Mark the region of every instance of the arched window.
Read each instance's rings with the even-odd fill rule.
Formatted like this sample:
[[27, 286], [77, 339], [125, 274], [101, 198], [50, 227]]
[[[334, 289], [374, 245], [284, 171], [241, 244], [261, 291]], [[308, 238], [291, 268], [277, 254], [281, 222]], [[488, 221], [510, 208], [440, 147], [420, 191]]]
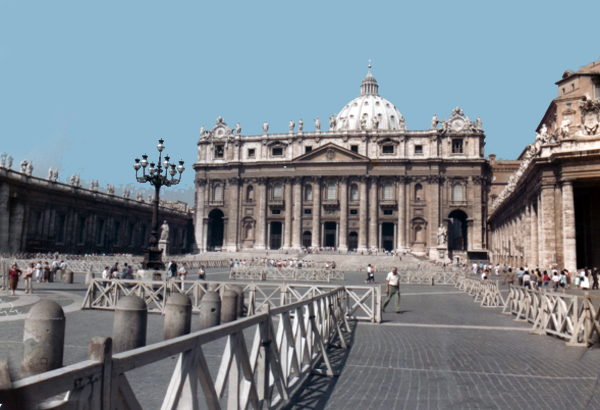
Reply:
[[280, 183], [276, 183], [273, 188], [273, 198], [276, 199], [281, 199], [283, 196], [283, 188], [281, 184]]
[[423, 195], [423, 188], [421, 184], [416, 184], [414, 190], [414, 199], [417, 201], [419, 201], [423, 199], [422, 197]]
[[388, 182], [384, 186], [384, 193], [383, 191], [384, 196], [383, 199], [386, 200], [392, 200], [394, 199], [393, 184]]
[[336, 184], [332, 182], [330, 182], [327, 187], [327, 199], [330, 200], [335, 200], [336, 198]]
[[223, 199], [223, 186], [221, 185], [216, 185], [214, 188], [214, 200], [217, 201], [222, 201]]
[[254, 200], [254, 191], [253, 186], [249, 185], [246, 190], [246, 201], [249, 202], [253, 202]]
[[310, 185], [306, 185], [305, 188], [305, 200], [308, 201], [312, 201], [313, 199], [312, 190], [312, 186]]
[[463, 201], [463, 188], [461, 184], [456, 184], [453, 186], [452, 193], [452, 200], [455, 201]]
[[350, 190], [350, 200], [353, 201], [358, 201], [359, 199], [359, 192], [358, 187], [356, 184], [352, 184]]

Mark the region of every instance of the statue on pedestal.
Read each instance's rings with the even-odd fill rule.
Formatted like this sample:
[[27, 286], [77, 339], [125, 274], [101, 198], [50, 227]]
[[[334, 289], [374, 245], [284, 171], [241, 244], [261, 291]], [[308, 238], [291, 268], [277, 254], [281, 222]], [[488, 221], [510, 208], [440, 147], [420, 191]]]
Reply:
[[315, 120], [315, 127], [316, 131], [320, 131], [321, 127], [321, 123], [319, 119], [319, 118], [318, 116]]
[[289, 128], [289, 132], [292, 133], [294, 132], [295, 124], [293, 120], [290, 120], [289, 125], [288, 123]]
[[57, 169], [56, 168], [53, 172], [53, 182], [57, 182], [59, 174], [59, 170]]
[[331, 114], [329, 117], [329, 121], [330, 131], [331, 131], [335, 128], [336, 124], [336, 119], [334, 114]]
[[0, 167], [6, 167], [6, 163], [7, 155], [6, 153], [2, 153], [0, 156]]
[[53, 170], [51, 166], [48, 171], [47, 179], [50, 181], [52, 180]]
[[236, 134], [237, 136], [241, 135], [242, 129], [242, 128], [239, 122], [236, 125]]
[[169, 226], [166, 220], [165, 220], [162, 225], [161, 228], [161, 232], [160, 241], [167, 241], [169, 236]]
[[440, 121], [439, 120], [435, 113], [431, 121], [431, 129], [437, 129], [437, 127]]
[[447, 241], [447, 231], [446, 227], [442, 224], [440, 224], [437, 234], [438, 236], [438, 246], [445, 246]]
[[34, 168], [32, 164], [32, 161], [29, 161], [29, 162], [26, 169], [26, 174], [27, 176], [31, 176]]
[[298, 132], [303, 132], [303, 121], [304, 120], [300, 119], [298, 125]]
[[399, 130], [406, 131], [406, 128], [405, 119], [400, 113], [399, 124]]
[[482, 130], [482, 121], [480, 117], [478, 115], [478, 118], [476, 120], [476, 127], [478, 130]]
[[372, 126], [373, 130], [377, 130], [379, 126], [379, 119], [377, 115], [374, 115], [372, 119]]
[[12, 167], [13, 162], [13, 158], [10, 154], [7, 159], [7, 166], [5, 166], [9, 169], [13, 168]]
[[268, 134], [267, 133], [269, 129], [269, 125], [266, 120], [265, 121], [262, 126], [263, 132], [264, 134]]
[[20, 173], [25, 173], [27, 169], [28, 164], [27, 160], [23, 160], [20, 165], [21, 169]]

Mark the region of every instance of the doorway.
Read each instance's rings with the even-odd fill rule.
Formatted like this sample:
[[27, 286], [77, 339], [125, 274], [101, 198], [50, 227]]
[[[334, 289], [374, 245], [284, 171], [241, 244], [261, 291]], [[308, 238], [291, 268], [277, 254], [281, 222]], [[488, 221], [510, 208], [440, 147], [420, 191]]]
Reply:
[[302, 241], [303, 247], [308, 248], [310, 248], [312, 245], [312, 235], [310, 231], [305, 231], [302, 236]]
[[468, 251], [468, 242], [467, 233], [468, 229], [467, 224], [467, 216], [462, 210], [456, 210], [449, 213], [448, 232], [448, 249], [451, 254], [454, 251]]
[[280, 222], [271, 222], [270, 224], [271, 228], [270, 233], [270, 249], [275, 250], [277, 250], [281, 248], [282, 240], [282, 223]]
[[220, 209], [214, 209], [209, 213], [208, 217], [207, 240], [207, 250], [210, 251], [221, 250], [223, 245], [224, 227], [223, 219], [224, 215]]
[[350, 232], [348, 239], [348, 246], [349, 250], [356, 250], [358, 247], [358, 235], [357, 233], [353, 231], [354, 232]]
[[382, 223], [382, 228], [381, 241], [382, 239], [381, 247], [388, 251], [392, 251], [394, 248], [394, 235], [395, 227], [394, 223]]
[[337, 223], [333, 222], [325, 222], [324, 225], [324, 246], [327, 247], [335, 248], [337, 246], [336, 241], [337, 227]]

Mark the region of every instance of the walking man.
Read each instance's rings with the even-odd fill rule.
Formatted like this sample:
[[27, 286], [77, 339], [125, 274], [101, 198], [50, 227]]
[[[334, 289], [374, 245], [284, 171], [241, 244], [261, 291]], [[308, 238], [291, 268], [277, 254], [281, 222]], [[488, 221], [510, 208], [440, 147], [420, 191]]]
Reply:
[[399, 284], [400, 278], [395, 267], [388, 274], [386, 280], [386, 292], [387, 296], [383, 304], [382, 308], [382, 312], [385, 312], [386, 307], [394, 294], [396, 297], [395, 303], [396, 313], [400, 313], [400, 289]]

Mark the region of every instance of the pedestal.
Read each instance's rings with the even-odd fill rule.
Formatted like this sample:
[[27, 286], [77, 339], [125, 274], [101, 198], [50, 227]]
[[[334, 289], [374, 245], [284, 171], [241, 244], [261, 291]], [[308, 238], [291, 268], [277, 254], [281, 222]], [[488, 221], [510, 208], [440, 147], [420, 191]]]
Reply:
[[445, 245], [438, 245], [440, 246], [430, 248], [429, 253], [429, 259], [433, 261], [446, 262], [450, 262], [450, 260], [448, 256], [447, 246]]
[[149, 270], [158, 270], [163, 269], [162, 255], [163, 253], [162, 249], [156, 248], [148, 248], [144, 250], [144, 259], [142, 265], [144, 269]]
[[162, 255], [166, 257], [169, 256], [169, 248], [170, 242], [167, 240], [160, 240], [158, 244], [158, 248], [162, 251]]

